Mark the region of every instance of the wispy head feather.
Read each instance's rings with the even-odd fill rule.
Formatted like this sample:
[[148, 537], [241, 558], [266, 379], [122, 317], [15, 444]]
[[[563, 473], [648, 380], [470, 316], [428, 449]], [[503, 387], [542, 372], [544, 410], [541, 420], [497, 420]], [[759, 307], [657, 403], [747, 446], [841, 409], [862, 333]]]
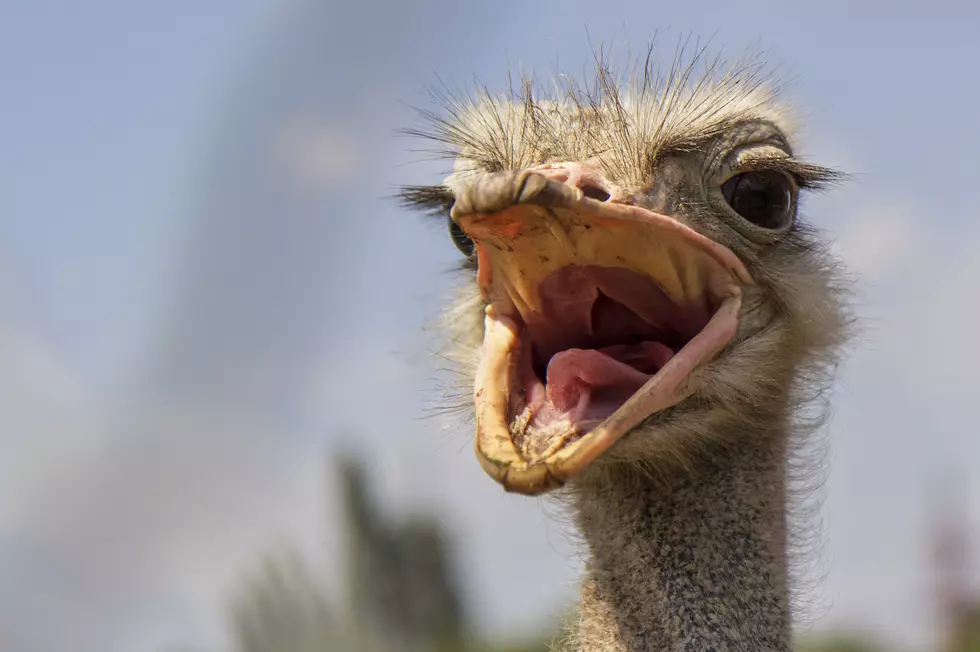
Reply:
[[439, 144], [427, 153], [455, 160], [457, 174], [521, 169], [552, 161], [597, 159], [610, 179], [635, 187], [643, 184], [661, 156], [669, 152], [692, 151], [738, 124], [750, 121], [768, 121], [788, 135], [795, 130], [787, 109], [776, 102], [779, 84], [758, 55], [750, 55], [729, 65], [721, 56], [707, 58], [706, 47], [697, 46], [690, 55], [688, 42], [680, 44], [669, 66], [658, 67], [652, 44], [644, 57], [629, 65], [623, 74], [617, 74], [601, 49], [596, 54], [592, 79], [581, 82], [566, 74], [553, 76], [546, 90], [530, 76], [524, 76], [504, 94], [495, 94], [479, 83], [474, 91], [454, 92], [443, 83], [429, 90], [437, 109], [419, 109], [427, 126], [403, 131]]

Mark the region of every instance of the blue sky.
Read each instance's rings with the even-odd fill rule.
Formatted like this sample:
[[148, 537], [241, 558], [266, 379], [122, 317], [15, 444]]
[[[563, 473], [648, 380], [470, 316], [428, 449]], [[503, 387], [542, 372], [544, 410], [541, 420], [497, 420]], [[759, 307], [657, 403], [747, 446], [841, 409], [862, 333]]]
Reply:
[[971, 401], [980, 387], [975, 281], [980, 275], [975, 193], [980, 137], [976, 117], [979, 10], [965, 3], [584, 3], [349, 3], [254, 0], [133, 4], [103, 0], [81, 6], [38, 1], [0, 4], [0, 73], [5, 101], [0, 120], [0, 341], [7, 363], [0, 379], [0, 588], [0, 630], [18, 650], [156, 650], [170, 642], [221, 646], [221, 604], [237, 577], [258, 552], [285, 538], [317, 558], [337, 549], [322, 477], [325, 450], [353, 447], [371, 455], [380, 493], [391, 511], [424, 504], [445, 514], [472, 574], [472, 607], [484, 627], [520, 630], [554, 614], [574, 596], [579, 556], [571, 537], [549, 503], [501, 495], [475, 466], [466, 434], [425, 416], [432, 365], [421, 353], [424, 321], [442, 306], [456, 253], [445, 234], [381, 199], [397, 184], [437, 181], [445, 166], [422, 162], [393, 131], [416, 121], [411, 109], [435, 75], [457, 84], [476, 76], [492, 87], [504, 86], [507, 66], [548, 73], [555, 65], [577, 72], [592, 59], [589, 40], [641, 49], [658, 28], [672, 39], [691, 30], [735, 55], [756, 43], [795, 80], [786, 93], [808, 118], [802, 150], [810, 159], [855, 173], [853, 183], [804, 207], [861, 278], [860, 299], [866, 332], [839, 385], [825, 513], [829, 539], [819, 565], [828, 577], [815, 596], [818, 625], [857, 623], [908, 641], [928, 641], [927, 486], [933, 476], [962, 476], [962, 506], [974, 521], [980, 512], [980, 484], [969, 475], [979, 452]]

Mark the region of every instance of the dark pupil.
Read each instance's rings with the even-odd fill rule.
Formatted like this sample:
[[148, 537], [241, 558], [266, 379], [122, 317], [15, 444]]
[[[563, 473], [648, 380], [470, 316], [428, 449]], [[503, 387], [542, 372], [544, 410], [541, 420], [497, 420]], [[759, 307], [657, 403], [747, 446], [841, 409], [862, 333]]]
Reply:
[[791, 216], [791, 191], [789, 182], [783, 173], [774, 171], [760, 171], [740, 174], [730, 179], [722, 185], [723, 196], [732, 209], [745, 219], [763, 228], [776, 229], [786, 225]]
[[449, 218], [449, 228], [451, 237], [455, 245], [465, 256], [469, 257], [474, 254], [475, 247], [473, 242], [463, 231], [455, 221]]

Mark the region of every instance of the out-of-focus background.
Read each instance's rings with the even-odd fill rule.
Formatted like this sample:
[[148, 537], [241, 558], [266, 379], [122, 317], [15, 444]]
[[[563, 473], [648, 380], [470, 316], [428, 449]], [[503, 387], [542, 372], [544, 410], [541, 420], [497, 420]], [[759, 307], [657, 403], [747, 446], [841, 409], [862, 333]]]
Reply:
[[809, 158], [856, 174], [849, 186], [807, 202], [807, 212], [860, 277], [865, 333], [838, 386], [825, 505], [826, 544], [813, 572], [820, 578], [799, 628], [813, 650], [934, 650], [977, 625], [980, 493], [978, 430], [980, 230], [977, 207], [980, 8], [965, 2], [513, 2], [230, 0], [156, 2], [0, 2], [0, 649], [6, 652], [104, 652], [541, 649], [574, 601], [581, 556], [571, 533], [549, 502], [505, 495], [476, 467], [466, 430], [453, 430], [430, 410], [437, 364], [425, 354], [423, 326], [445, 300], [457, 254], [447, 235], [384, 199], [399, 184], [436, 182], [448, 167], [409, 150], [420, 145], [394, 136], [395, 129], [419, 124], [411, 105], [427, 106], [424, 88], [437, 77], [459, 86], [477, 77], [493, 89], [504, 89], [508, 70], [582, 72], [599, 43], [641, 51], [658, 28], [669, 40], [692, 31], [736, 56], [754, 44], [794, 80], [787, 93], [807, 116], [804, 150]]

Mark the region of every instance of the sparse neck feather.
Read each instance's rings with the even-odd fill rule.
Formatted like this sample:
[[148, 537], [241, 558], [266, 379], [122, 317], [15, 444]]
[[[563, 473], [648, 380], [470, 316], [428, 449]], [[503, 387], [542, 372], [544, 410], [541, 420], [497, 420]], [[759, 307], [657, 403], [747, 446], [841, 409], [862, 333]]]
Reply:
[[581, 650], [591, 652], [687, 652], [720, 651], [785, 652], [791, 649], [791, 624], [787, 580], [786, 496], [785, 457], [781, 436], [744, 436], [739, 446], [725, 452], [723, 457], [667, 480], [633, 474], [591, 486], [580, 486], [574, 491], [578, 522], [590, 551], [583, 587], [577, 636]]

